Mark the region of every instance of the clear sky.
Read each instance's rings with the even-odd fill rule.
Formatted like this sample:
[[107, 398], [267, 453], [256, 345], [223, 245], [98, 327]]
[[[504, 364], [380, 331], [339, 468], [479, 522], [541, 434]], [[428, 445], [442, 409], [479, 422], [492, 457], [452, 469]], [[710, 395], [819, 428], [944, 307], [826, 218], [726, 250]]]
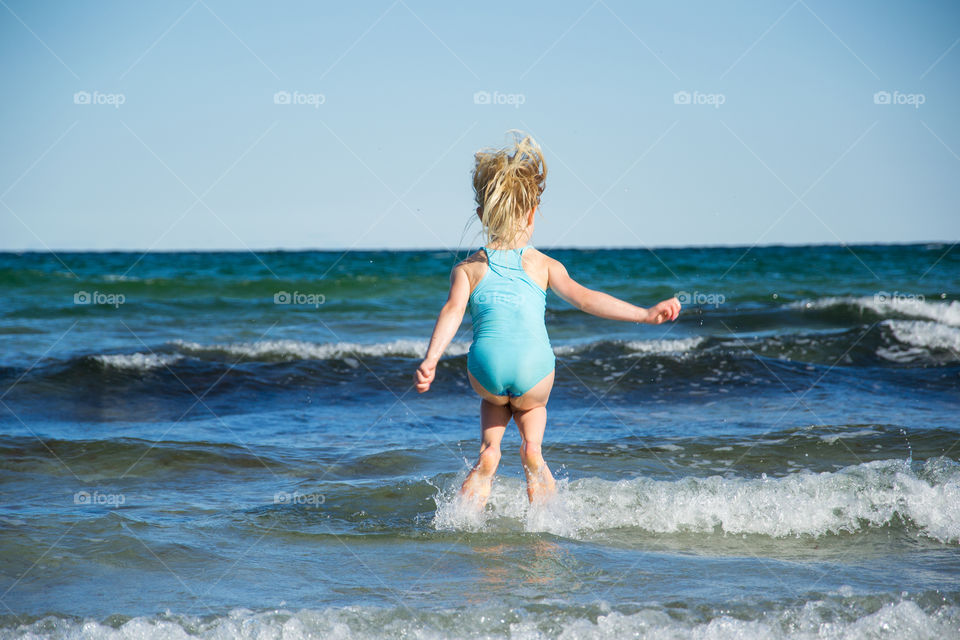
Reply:
[[470, 178], [474, 150], [503, 143], [511, 127], [531, 131], [545, 149], [549, 174], [534, 242], [540, 246], [637, 246], [798, 243], [952, 241], [960, 239], [960, 10], [958, 2], [829, 2], [817, 0], [738, 2], [634, 2], [619, 0], [568, 2], [254, 2], [215, 0], [141, 2], [0, 0], [0, 114], [0, 250], [86, 249], [401, 248], [471, 246], [477, 239]]

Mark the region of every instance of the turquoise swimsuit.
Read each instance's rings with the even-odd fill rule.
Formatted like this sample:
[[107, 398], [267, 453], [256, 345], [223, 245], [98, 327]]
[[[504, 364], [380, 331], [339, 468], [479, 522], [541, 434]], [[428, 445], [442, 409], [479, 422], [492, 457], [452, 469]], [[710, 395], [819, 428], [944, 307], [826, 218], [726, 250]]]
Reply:
[[487, 260], [488, 269], [469, 297], [469, 306], [473, 327], [473, 340], [467, 358], [468, 370], [487, 391], [495, 395], [521, 396], [552, 372], [555, 366], [555, 357], [551, 348], [544, 320], [546, 292], [527, 275], [522, 266], [522, 255], [526, 249], [496, 250], [483, 247]]

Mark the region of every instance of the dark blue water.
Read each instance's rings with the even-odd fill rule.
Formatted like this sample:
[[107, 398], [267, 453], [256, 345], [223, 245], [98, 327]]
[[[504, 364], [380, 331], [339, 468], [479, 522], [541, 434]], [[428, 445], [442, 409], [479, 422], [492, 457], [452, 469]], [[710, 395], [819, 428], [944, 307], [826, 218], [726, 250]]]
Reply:
[[452, 497], [479, 449], [478, 401], [465, 379], [469, 317], [443, 360], [433, 390], [419, 397], [411, 385], [457, 257], [444, 252], [0, 254], [0, 637], [610, 637], [787, 638], [960, 637], [960, 250], [946, 245], [551, 251], [580, 282], [645, 306], [678, 293], [685, 305], [677, 323], [654, 327], [611, 322], [581, 314], [550, 294], [546, 320], [558, 362], [545, 439], [544, 455], [561, 480], [557, 502], [533, 509], [527, 504], [514, 431], [504, 438], [504, 456], [487, 510], [479, 516], [460, 511]]

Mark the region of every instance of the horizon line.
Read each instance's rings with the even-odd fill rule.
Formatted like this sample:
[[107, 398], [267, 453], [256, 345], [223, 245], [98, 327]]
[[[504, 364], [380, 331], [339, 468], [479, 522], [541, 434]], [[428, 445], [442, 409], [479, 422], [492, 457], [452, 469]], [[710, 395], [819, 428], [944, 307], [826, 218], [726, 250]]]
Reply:
[[[331, 248], [309, 247], [296, 248], [282, 247], [260, 248], [188, 248], [154, 249], [130, 248], [87, 248], [39, 249], [35, 248], [17, 249], [0, 249], [0, 254], [51, 253], [132, 253], [155, 254], [192, 253], [252, 253], [365, 252], [454, 252], [450, 247], [424, 247], [367, 247]], [[925, 245], [960, 245], [960, 240], [919, 240], [898, 242], [829, 242], [742, 244], [703, 244], [673, 245], [669, 244], [645, 246], [630, 245], [556, 246], [540, 245], [552, 250], [595, 250], [606, 251], [629, 250], [726, 249], [735, 249], [825, 247], [869, 247]], [[457, 247], [456, 252], [473, 250]]]

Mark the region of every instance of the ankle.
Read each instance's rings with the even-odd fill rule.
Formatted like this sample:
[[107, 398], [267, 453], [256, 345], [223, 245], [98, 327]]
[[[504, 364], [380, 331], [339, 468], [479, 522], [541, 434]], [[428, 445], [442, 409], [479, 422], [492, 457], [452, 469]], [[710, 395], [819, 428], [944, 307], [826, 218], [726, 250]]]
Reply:
[[529, 476], [538, 477], [542, 473], [546, 466], [545, 460], [541, 457], [537, 456], [538, 457], [522, 457], [521, 461], [524, 469]]

